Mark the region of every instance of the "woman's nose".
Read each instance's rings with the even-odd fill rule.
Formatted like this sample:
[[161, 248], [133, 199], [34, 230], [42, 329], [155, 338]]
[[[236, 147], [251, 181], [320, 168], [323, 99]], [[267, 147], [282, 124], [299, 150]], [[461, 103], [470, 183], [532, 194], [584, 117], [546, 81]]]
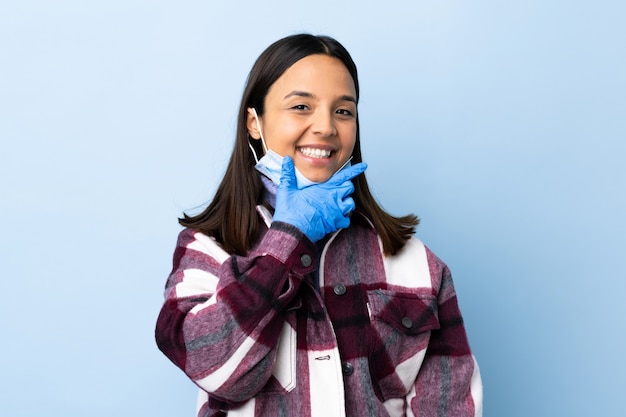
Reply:
[[336, 132], [335, 121], [331, 112], [325, 111], [319, 111], [314, 114], [313, 118], [312, 129], [313, 133], [326, 137], [333, 136], [337, 133]]

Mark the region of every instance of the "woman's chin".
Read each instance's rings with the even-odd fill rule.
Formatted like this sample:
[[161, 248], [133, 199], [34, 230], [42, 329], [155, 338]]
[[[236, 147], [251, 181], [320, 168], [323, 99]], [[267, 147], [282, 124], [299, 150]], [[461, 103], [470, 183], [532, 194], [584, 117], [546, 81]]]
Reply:
[[331, 176], [331, 174], [325, 173], [316, 172], [312, 173], [311, 172], [301, 171], [302, 174], [309, 180], [313, 182], [320, 183], [326, 182]]

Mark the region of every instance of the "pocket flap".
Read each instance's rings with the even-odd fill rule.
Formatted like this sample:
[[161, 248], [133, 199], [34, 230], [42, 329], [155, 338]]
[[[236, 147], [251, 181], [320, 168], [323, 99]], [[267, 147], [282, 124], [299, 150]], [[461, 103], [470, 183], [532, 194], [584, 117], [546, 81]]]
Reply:
[[434, 295], [428, 294], [398, 293], [400, 292], [385, 290], [369, 290], [368, 297], [371, 319], [382, 321], [393, 327], [400, 332], [407, 335], [415, 335], [427, 331], [440, 328], [438, 317], [437, 300]]

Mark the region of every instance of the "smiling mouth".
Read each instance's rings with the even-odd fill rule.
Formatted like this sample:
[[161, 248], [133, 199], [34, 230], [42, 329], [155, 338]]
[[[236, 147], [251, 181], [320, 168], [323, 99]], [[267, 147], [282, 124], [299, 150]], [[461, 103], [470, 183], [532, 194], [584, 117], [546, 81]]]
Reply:
[[311, 148], [301, 147], [303, 148], [298, 148], [298, 151], [302, 153], [304, 155], [308, 157], [320, 159], [323, 159], [330, 158], [332, 151], [327, 149]]

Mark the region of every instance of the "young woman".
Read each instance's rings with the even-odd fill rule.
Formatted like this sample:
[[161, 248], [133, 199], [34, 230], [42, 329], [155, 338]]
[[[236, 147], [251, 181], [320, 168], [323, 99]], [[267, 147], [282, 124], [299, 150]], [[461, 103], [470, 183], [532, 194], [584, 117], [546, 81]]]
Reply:
[[185, 228], [180, 234], [156, 329], [158, 347], [199, 386], [198, 416], [376, 417], [385, 416], [479, 416], [482, 412], [482, 389], [479, 370], [471, 353], [448, 267], [412, 235], [418, 223], [416, 216], [394, 217], [382, 210], [369, 191], [361, 155], [358, 118], [359, 87], [356, 66], [343, 46], [332, 38], [302, 34], [281, 39], [266, 49], [253, 66], [241, 101], [235, 146], [226, 173], [212, 201], [203, 213], [179, 220]]

